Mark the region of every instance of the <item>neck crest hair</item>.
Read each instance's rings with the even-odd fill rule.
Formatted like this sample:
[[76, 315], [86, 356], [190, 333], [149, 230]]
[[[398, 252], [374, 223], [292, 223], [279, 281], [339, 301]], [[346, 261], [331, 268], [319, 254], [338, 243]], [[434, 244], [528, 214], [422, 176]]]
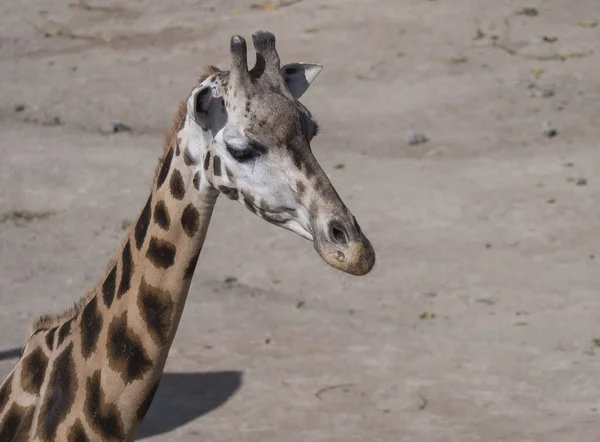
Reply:
[[[69, 308], [62, 312], [54, 314], [47, 314], [43, 315], [33, 322], [26, 335], [26, 342], [39, 331], [48, 330], [58, 326], [78, 315], [98, 291], [98, 287], [104, 282], [117, 262], [122, 250], [127, 242], [134, 233], [135, 223], [132, 223], [116, 254], [109, 261], [102, 276], [93, 288], [87, 290], [84, 295]], [[164, 141], [163, 152], [155, 169], [151, 190], [155, 188], [156, 180], [166, 157], [169, 151], [174, 145], [179, 132], [185, 123], [187, 115], [187, 109], [186, 102], [180, 102]], [[221, 71], [216, 67], [211, 65], [207, 67], [206, 71], [199, 77], [198, 83], [203, 82], [207, 78]], [[136, 220], [141, 214], [141, 209]]]

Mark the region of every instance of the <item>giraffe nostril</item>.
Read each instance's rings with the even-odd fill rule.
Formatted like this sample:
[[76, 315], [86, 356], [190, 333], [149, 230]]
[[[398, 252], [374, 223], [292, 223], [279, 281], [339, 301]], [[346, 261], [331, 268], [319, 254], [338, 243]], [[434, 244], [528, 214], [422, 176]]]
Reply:
[[349, 241], [348, 236], [341, 226], [336, 223], [332, 223], [330, 227], [330, 237], [333, 241], [339, 245], [343, 246], [347, 245]]

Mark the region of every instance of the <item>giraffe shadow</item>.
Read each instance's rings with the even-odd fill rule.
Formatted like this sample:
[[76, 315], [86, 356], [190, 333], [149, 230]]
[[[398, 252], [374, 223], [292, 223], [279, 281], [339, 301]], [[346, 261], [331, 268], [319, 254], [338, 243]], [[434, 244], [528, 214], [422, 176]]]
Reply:
[[218, 408], [233, 396], [242, 384], [242, 371], [220, 371], [218, 372], [194, 373], [167, 373], [163, 374], [159, 387], [149, 410], [139, 429], [136, 440], [139, 440], [166, 433], [186, 424], [191, 421]]
[[6, 350], [0, 350], [0, 361], [12, 359], [16, 359], [20, 357], [23, 349], [22, 347], [16, 347], [18, 348], [14, 348]]

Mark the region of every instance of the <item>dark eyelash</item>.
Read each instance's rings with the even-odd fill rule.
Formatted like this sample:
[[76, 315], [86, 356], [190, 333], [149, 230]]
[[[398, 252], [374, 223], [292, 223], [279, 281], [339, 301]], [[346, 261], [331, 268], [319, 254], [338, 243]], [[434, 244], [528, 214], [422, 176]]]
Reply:
[[236, 161], [241, 162], [247, 162], [261, 155], [265, 150], [263, 146], [252, 141], [248, 143], [248, 147], [242, 150], [234, 148], [226, 142], [226, 148], [228, 152]]

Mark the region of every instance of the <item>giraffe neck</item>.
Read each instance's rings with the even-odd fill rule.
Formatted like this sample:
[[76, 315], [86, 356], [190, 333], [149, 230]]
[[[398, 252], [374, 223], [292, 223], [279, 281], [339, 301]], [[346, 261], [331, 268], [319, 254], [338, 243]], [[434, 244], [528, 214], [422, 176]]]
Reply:
[[[165, 156], [153, 185], [152, 191], [138, 219], [132, 227], [119, 259], [100, 287], [97, 304], [105, 331], [106, 341], [97, 343], [103, 348], [102, 356], [89, 365], [92, 376], [88, 382], [98, 382], [106, 403], [114, 403], [120, 412], [125, 434], [135, 431], [150, 404], [159, 381], [182, 314], [194, 271], [204, 242], [218, 193], [208, 183], [198, 157], [203, 153], [188, 150], [188, 124], [184, 124]], [[88, 350], [82, 347], [83, 357]]]
[[79, 440], [79, 435], [85, 435], [91, 440], [131, 440], [152, 401], [181, 317], [193, 274], [203, 245], [214, 206], [219, 193], [209, 184], [204, 167], [205, 144], [194, 141], [195, 151], [190, 150], [189, 116], [182, 117], [186, 107], [180, 107], [179, 131], [171, 137], [152, 187], [151, 194], [139, 216], [128, 232], [123, 244], [99, 285], [87, 295], [73, 314], [57, 323], [39, 326], [28, 340], [21, 358], [0, 388], [0, 435], [14, 430], [20, 434], [28, 434], [28, 440]]

